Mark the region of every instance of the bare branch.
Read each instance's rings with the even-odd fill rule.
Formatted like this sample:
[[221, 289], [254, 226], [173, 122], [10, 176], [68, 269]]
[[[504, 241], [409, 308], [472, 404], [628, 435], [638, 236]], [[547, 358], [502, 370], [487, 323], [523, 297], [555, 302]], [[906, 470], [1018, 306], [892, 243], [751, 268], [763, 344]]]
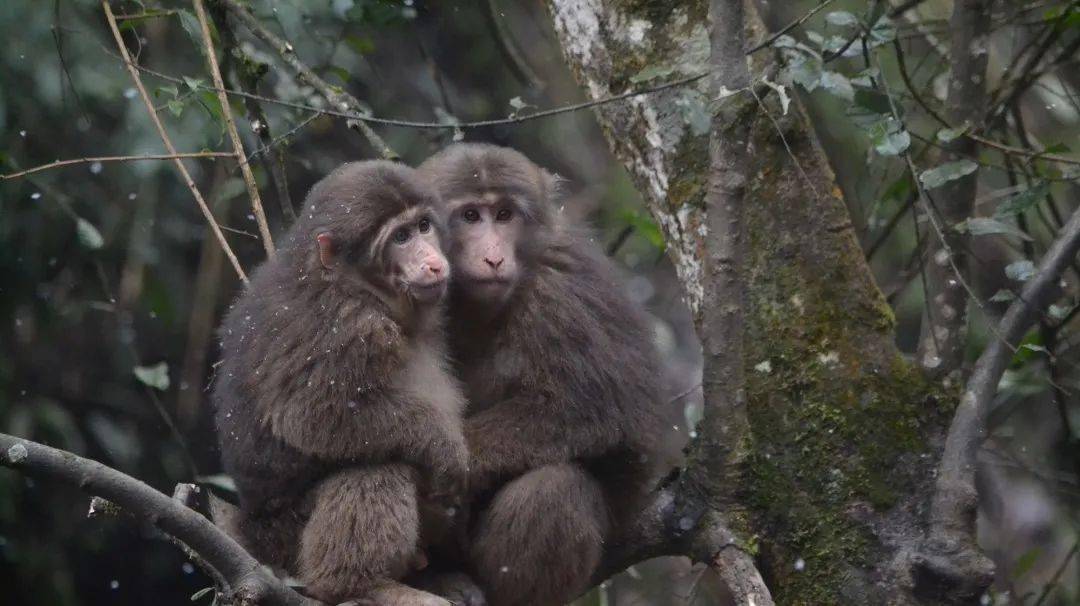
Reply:
[[138, 480], [100, 463], [31, 441], [0, 433], [0, 464], [34, 475], [49, 476], [77, 486], [92, 495], [103, 497], [137, 518], [150, 524], [180, 541], [197, 554], [229, 584], [222, 590], [244, 603], [283, 606], [315, 606], [319, 603], [303, 597], [274, 577], [237, 543], [205, 517], [176, 500]]
[[261, 239], [268, 258], [272, 259], [275, 255], [274, 246], [257, 186], [234, 121], [227, 94], [223, 92], [224, 85], [216, 57], [203, 0], [192, 0], [200, 26], [208, 65], [215, 87], [219, 90], [218, 95], [226, 128], [236, 155], [260, 233]]
[[[295, 51], [290, 43], [278, 37], [268, 29], [237, 0], [220, 0], [222, 5], [241, 22], [253, 34], [275, 50], [282, 59], [296, 74], [301, 81], [313, 87], [329, 102], [332, 107], [343, 112], [363, 113], [361, 102], [354, 96], [330, 85], [296, 57]], [[362, 120], [354, 118], [347, 122], [349, 126], [361, 132], [376, 151], [385, 159], [396, 160], [399, 156], [383, 139]]]
[[773, 604], [771, 595], [757, 571], [751, 556], [739, 546], [739, 529], [730, 527], [728, 517], [749, 450], [750, 428], [747, 416], [743, 352], [745, 321], [748, 244], [744, 202], [750, 162], [748, 143], [757, 107], [748, 96], [725, 93], [747, 89], [751, 86], [744, 37], [744, 5], [742, 0], [710, 0], [711, 96], [720, 102], [712, 117], [708, 187], [705, 197], [706, 230], [703, 286], [705, 294], [701, 311], [700, 326], [704, 363], [702, 384], [705, 406], [704, 417], [698, 427], [699, 436], [691, 445], [687, 460], [702, 463], [689, 466], [676, 485], [676, 528], [688, 530], [685, 520], [698, 526], [690, 536], [689, 554], [716, 566], [738, 604], [757, 605]]
[[494, 0], [485, 0], [484, 14], [499, 49], [506, 59], [507, 63], [515, 77], [522, 85], [532, 88], [543, 88], [543, 83], [512, 41], [512, 37], [500, 16], [501, 12], [496, 5]]
[[958, 576], [965, 573], [970, 563], [975, 560], [973, 536], [977, 495], [974, 481], [975, 459], [978, 448], [987, 435], [987, 417], [1001, 377], [1012, 358], [1015, 345], [1038, 319], [1062, 274], [1080, 251], [1080, 210], [1074, 212], [1040, 262], [1035, 275], [1026, 282], [1019, 296], [1008, 308], [997, 329], [1000, 338], [992, 339], [978, 359], [951, 424], [937, 476], [929, 529], [923, 555], [930, 567], [939, 575]]
[[[931, 243], [928, 252], [929, 262], [926, 273], [927, 291], [925, 295], [933, 312], [924, 314], [917, 361], [932, 376], [943, 377], [958, 370], [962, 366], [967, 320], [968, 292], [954, 273], [952, 264], [964, 278], [968, 273], [966, 252], [969, 237], [951, 228], [972, 214], [978, 176], [977, 172], [949, 182], [940, 188], [939, 209], [945, 230], [943, 241]], [[951, 19], [952, 38], [950, 52], [951, 65], [946, 117], [954, 125], [970, 124], [973, 131], [979, 129], [986, 101], [986, 70], [989, 47], [988, 35], [991, 5], [990, 0], [957, 0]], [[968, 138], [959, 138], [946, 146], [946, 161], [954, 161], [969, 157], [975, 153], [975, 142]]]
[[[293, 223], [297, 217], [289, 192], [285, 164], [286, 157], [284, 147], [276, 145], [271, 130], [269, 121], [259, 101], [249, 97], [243, 97], [248, 118], [261, 146], [247, 156], [248, 161], [258, 156], [274, 185], [282, 215], [282, 222], [286, 225]], [[242, 50], [238, 44], [234, 33], [225, 15], [220, 11], [213, 14], [221, 36], [226, 58], [235, 57], [233, 75], [240, 88], [246, 92], [257, 92], [259, 79], [265, 74], [269, 66], [255, 60]], [[262, 153], [264, 149], [271, 153]], [[224, 89], [217, 91], [220, 95]]]
[[51, 163], [12, 173], [0, 175], [0, 181], [12, 179], [39, 172], [70, 165], [100, 162], [126, 162], [156, 160], [172, 160], [184, 158], [217, 158], [222, 157], [234, 158], [235, 154], [231, 152], [195, 152], [194, 153], [160, 154], [129, 156], [113, 156], [87, 157], [55, 161]]
[[239, 277], [246, 284], [248, 279], [243, 269], [224, 236], [206, 202], [187, 169], [179, 157], [175, 148], [156, 113], [152, 102], [139, 76], [139, 72], [129, 54], [119, 30], [108, 0], [102, 0], [102, 7], [120, 53], [163, 143], [171, 156], [174, 156], [173, 161], [185, 184], [192, 193], [204, 217]]

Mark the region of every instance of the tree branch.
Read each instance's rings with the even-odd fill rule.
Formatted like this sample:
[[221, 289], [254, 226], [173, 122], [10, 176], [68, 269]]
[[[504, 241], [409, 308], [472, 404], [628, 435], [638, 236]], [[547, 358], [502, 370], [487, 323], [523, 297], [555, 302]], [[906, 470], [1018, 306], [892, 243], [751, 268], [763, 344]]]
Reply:
[[[968, 294], [962, 283], [968, 271], [966, 253], [969, 236], [955, 231], [952, 227], [972, 215], [978, 175], [977, 170], [970, 175], [951, 181], [940, 188], [939, 209], [945, 230], [944, 239], [929, 246], [926, 276], [928, 309], [923, 319], [918, 351], [918, 361], [925, 371], [936, 377], [944, 377], [960, 369], [966, 340]], [[956, 125], [970, 124], [973, 130], [979, 130], [986, 101], [986, 70], [989, 48], [990, 0], [956, 0], [951, 20], [952, 37], [950, 51], [951, 69], [946, 116], [949, 122]], [[975, 141], [969, 138], [959, 138], [946, 145], [945, 161], [955, 161], [971, 157], [975, 152]], [[955, 277], [952, 265], [961, 273], [961, 278]]]
[[224, 85], [218, 64], [203, 0], [192, 0], [200, 26], [208, 67], [215, 85], [227, 131], [236, 155], [260, 233], [261, 239], [268, 258], [273, 259], [275, 255], [274, 246], [257, 186], [234, 121], [228, 97], [224, 90]]
[[[300, 80], [316, 89], [335, 109], [344, 112], [364, 113], [362, 104], [357, 98], [329, 84], [297, 58], [291, 43], [281, 39], [268, 29], [237, 0], [218, 0], [227, 11], [232, 14], [253, 34], [275, 50], [282, 59], [295, 73]], [[398, 159], [398, 155], [365, 121], [353, 118], [348, 123], [349, 127], [358, 130], [384, 159], [393, 160]]]
[[133, 156], [111, 156], [89, 157], [54, 161], [50, 163], [11, 173], [0, 175], [0, 181], [22, 177], [34, 173], [77, 164], [101, 162], [126, 162], [156, 160], [173, 160], [183, 158], [217, 158], [221, 157], [236, 158], [235, 154], [231, 152], [195, 152], [191, 153], [165, 154], [157, 154]]
[[49, 476], [74, 485], [93, 495], [103, 497], [138, 519], [145, 521], [178, 540], [196, 553], [229, 584], [222, 590], [241, 603], [274, 606], [317, 606], [318, 602], [305, 598], [274, 577], [238, 544], [204, 516], [138, 480], [100, 463], [31, 441], [0, 433], [0, 464], [34, 475]]
[[1080, 210], [1074, 212], [1040, 262], [1035, 275], [1026, 282], [1018, 298], [1009, 306], [997, 329], [1000, 338], [993, 338], [977, 360], [950, 427], [936, 480], [936, 487], [931, 509], [930, 526], [919, 558], [923, 567], [939, 577], [954, 578], [972, 577], [982, 582], [988, 582], [988, 562], [979, 556], [973, 539], [977, 496], [974, 479], [976, 452], [987, 434], [987, 417], [1001, 377], [1012, 358], [1015, 345], [1039, 318], [1064, 271], [1080, 251]]
[[709, 7], [711, 95], [718, 103], [713, 113], [709, 149], [708, 187], [705, 196], [705, 221], [704, 296], [699, 323], [704, 357], [703, 379], [704, 415], [688, 454], [688, 466], [675, 485], [674, 529], [694, 531], [688, 534], [687, 555], [705, 561], [718, 570], [738, 604], [759, 605], [772, 604], [771, 595], [757, 571], [752, 558], [740, 545], [740, 529], [732, 527], [729, 518], [745, 472], [744, 463], [750, 452], [750, 425], [747, 417], [743, 351], [745, 329], [746, 283], [748, 248], [744, 203], [750, 162], [748, 142], [757, 107], [748, 95], [733, 95], [728, 92], [748, 89], [751, 83], [745, 48], [743, 0], [711, 0]]
[[[264, 167], [274, 184], [284, 225], [291, 225], [297, 218], [289, 192], [285, 164], [286, 157], [284, 147], [275, 145], [275, 140], [271, 132], [270, 123], [260, 102], [250, 97], [242, 97], [251, 126], [262, 145], [248, 156], [249, 161], [253, 156], [259, 156]], [[241, 49], [225, 14], [220, 10], [213, 15], [222, 39], [226, 57], [235, 57], [233, 75], [241, 90], [245, 92], [257, 92], [259, 79], [268, 71], [268, 64], [256, 61]], [[231, 92], [223, 89], [217, 92]], [[269, 153], [259, 153], [266, 149]]]
[[192, 193], [204, 217], [239, 277], [246, 285], [248, 278], [214, 218], [206, 202], [182, 161], [178, 156], [177, 152], [154, 109], [153, 104], [139, 76], [139, 72], [129, 54], [119, 30], [108, 0], [102, 0], [103, 10], [120, 53], [163, 143], [170, 155], [174, 156], [173, 161], [185, 184]]

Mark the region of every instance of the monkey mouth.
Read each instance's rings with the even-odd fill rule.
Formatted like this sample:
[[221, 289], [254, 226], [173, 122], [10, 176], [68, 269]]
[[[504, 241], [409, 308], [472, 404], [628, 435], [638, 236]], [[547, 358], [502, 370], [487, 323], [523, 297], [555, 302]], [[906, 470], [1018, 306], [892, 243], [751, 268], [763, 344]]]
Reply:
[[479, 277], [467, 276], [463, 279], [470, 284], [477, 286], [496, 287], [503, 286], [501, 287], [509, 286], [512, 282], [512, 280], [506, 277]]
[[409, 291], [412, 297], [419, 301], [431, 301], [441, 298], [446, 289], [447, 281], [443, 279], [436, 281], [422, 284], [416, 283], [409, 285]]

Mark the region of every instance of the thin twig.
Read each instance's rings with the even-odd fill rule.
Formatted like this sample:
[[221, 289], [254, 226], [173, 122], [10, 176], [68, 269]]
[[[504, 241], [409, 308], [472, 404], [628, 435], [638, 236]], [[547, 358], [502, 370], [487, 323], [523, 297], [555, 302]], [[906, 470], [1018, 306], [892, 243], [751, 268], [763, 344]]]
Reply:
[[[296, 214], [289, 191], [286, 170], [286, 158], [284, 147], [275, 147], [269, 120], [260, 102], [244, 97], [243, 102], [252, 128], [262, 146], [249, 154], [246, 160], [250, 162], [253, 158], [258, 157], [273, 183], [282, 215], [282, 223], [286, 226], [296, 221]], [[240, 48], [226, 15], [219, 11], [214, 14], [225, 52], [225, 71], [228, 71], [228, 65], [232, 64], [234, 80], [242, 90], [254, 92], [258, 90], [259, 79], [268, 71], [268, 65], [253, 59]], [[258, 149], [267, 149], [274, 148], [274, 154], [259, 154]]]
[[235, 154], [231, 152], [195, 152], [191, 153], [165, 154], [157, 154], [133, 156], [114, 156], [86, 157], [73, 159], [61, 160], [12, 173], [0, 175], [0, 181], [17, 178], [34, 173], [70, 165], [87, 163], [124, 162], [155, 160], [173, 160], [183, 158], [234, 158]]
[[506, 59], [512, 73], [521, 84], [531, 88], [542, 88], [543, 83], [513, 43], [511, 33], [500, 18], [500, 12], [495, 4], [495, 0], [486, 0], [484, 8], [485, 17], [491, 30], [495, 41], [500, 51]]
[[749, 55], [768, 47], [779, 38], [804, 23], [833, 2], [833, 0], [825, 0], [797, 19], [793, 21], [761, 42], [755, 45], [745, 52]]
[[[354, 96], [330, 85], [305, 64], [298, 59], [292, 44], [280, 38], [268, 29], [244, 6], [236, 0], [220, 0], [222, 6], [237, 18], [253, 34], [275, 50], [281, 58], [296, 74], [298, 79], [316, 89], [333, 107], [345, 112], [360, 114], [361, 102]], [[397, 160], [399, 156], [364, 120], [354, 117], [348, 123], [348, 127], [357, 129], [384, 159]]]
[[237, 130], [227, 94], [221, 91], [225, 88], [216, 57], [203, 0], [192, 0], [200, 26], [208, 65], [215, 87], [219, 89], [218, 96], [227, 131], [237, 158], [266, 254], [269, 259], [273, 259], [275, 255], [274, 246], [256, 182], [250, 166], [245, 156], [244, 149]]
[[[357, 111], [341, 110], [335, 102], [334, 108], [323, 108], [264, 96], [240, 90], [200, 85], [199, 89], [243, 97], [270, 104], [319, 113], [375, 125], [419, 129], [445, 130], [485, 128], [520, 124], [534, 120], [547, 118], [627, 100], [638, 96], [654, 94], [693, 84], [710, 75], [710, 72], [703, 72], [674, 80], [596, 99], [508, 117], [456, 123], [407, 120], [375, 116]], [[749, 55], [764, 49], [781, 36], [803, 23], [834, 0], [827, 0], [806, 14], [745, 52]], [[241, 21], [247, 26], [252, 22], [257, 25], [258, 21], [232, 0], [223, 0], [223, 5], [235, 14], [242, 15]], [[139, 65], [133, 65], [136, 69], [173, 83], [186, 85], [185, 80]], [[291, 46], [273, 36], [274, 41], [282, 45], [278, 52], [289, 56]], [[339, 95], [326, 83], [321, 81], [332, 94]], [[269, 37], [273, 34], [261, 28]], [[122, 61], [130, 63], [119, 56]], [[259, 32], [252, 31], [258, 36]]]
[[1080, 550], [1080, 541], [1077, 541], [1066, 555], [1050, 580], [1045, 586], [1032, 606], [1041, 606], [1049, 596], [1052, 590], [1059, 584], [1060, 580], [1072, 559]]
[[207, 204], [181, 159], [177, 155], [176, 150], [157, 115], [153, 110], [153, 104], [144, 86], [125, 45], [110, 6], [108, 0], [102, 0], [102, 7], [116, 43], [131, 76], [163, 143], [170, 154], [174, 156], [173, 161], [184, 182], [190, 190], [212, 231], [220, 243], [234, 269], [242, 281], [247, 285], [248, 279], [243, 269], [216, 222]]

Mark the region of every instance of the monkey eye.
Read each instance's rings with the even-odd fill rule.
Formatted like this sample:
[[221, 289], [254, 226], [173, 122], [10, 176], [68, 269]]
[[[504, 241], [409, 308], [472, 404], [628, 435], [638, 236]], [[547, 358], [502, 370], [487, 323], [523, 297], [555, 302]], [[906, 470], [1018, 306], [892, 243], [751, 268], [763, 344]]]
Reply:
[[503, 208], [498, 211], [495, 218], [498, 221], [502, 222], [509, 221], [513, 215], [512, 211], [508, 208]]
[[392, 237], [394, 241], [399, 244], [402, 244], [408, 241], [411, 235], [409, 229], [404, 227], [400, 228], [394, 232]]
[[429, 233], [431, 227], [431, 223], [429, 219], [425, 217], [420, 219], [417, 225], [419, 233]]
[[475, 209], [468, 209], [463, 212], [462, 216], [465, 221], [469, 223], [474, 223], [480, 221], [480, 216], [479, 212]]

